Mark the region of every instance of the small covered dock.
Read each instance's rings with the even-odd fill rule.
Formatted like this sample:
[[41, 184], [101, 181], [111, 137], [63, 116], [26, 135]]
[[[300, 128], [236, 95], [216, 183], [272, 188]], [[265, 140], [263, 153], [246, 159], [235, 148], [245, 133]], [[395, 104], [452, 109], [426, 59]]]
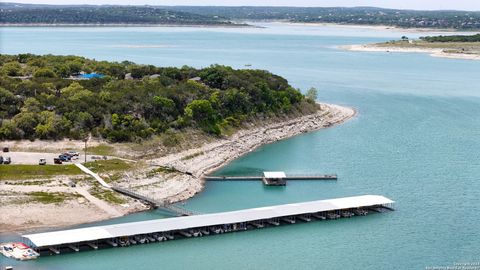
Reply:
[[207, 181], [254, 181], [261, 180], [265, 185], [270, 186], [285, 186], [288, 180], [337, 180], [338, 178], [336, 174], [287, 174], [282, 171], [267, 171], [262, 173], [262, 175], [231, 176], [206, 176], [203, 178]]
[[276, 172], [263, 172], [263, 176], [262, 180], [265, 185], [270, 186], [282, 186], [286, 185], [286, 174], [283, 172], [280, 171]]
[[226, 212], [169, 218], [84, 228], [23, 235], [24, 241], [41, 254], [60, 254], [66, 252], [76, 252], [84, 250], [90, 250], [108, 247], [119, 247], [184, 238], [198, 237], [223, 233], [241, 231], [319, 220], [325, 220], [341, 218], [349, 218], [355, 216], [364, 216], [370, 213], [381, 213], [392, 209], [393, 201], [383, 196], [375, 195], [364, 195], [351, 197], [279, 205]]

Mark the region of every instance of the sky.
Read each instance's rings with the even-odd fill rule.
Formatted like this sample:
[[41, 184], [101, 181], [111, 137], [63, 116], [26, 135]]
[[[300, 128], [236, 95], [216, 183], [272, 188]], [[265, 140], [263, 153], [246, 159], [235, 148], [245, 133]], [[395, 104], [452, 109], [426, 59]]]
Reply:
[[39, 4], [97, 4], [148, 5], [202, 5], [206, 6], [210, 5], [225, 6], [291, 6], [315, 6], [320, 7], [343, 6], [371, 6], [388, 8], [409, 9], [436, 10], [471, 10], [480, 11], [480, 0], [134, 0], [136, 1], [128, 0], [5, 0], [0, 0], [0, 2], [34, 3]]

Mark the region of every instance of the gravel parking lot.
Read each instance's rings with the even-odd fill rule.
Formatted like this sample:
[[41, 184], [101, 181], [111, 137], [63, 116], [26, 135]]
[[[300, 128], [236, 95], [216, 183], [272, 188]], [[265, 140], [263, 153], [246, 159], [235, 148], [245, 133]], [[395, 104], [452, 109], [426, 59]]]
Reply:
[[[54, 164], [54, 158], [58, 158], [61, 153], [49, 153], [27, 152], [0, 152], [0, 156], [5, 157], [11, 157], [11, 164], [19, 164], [34, 165], [38, 165], [41, 158], [45, 158], [48, 165], [49, 164]], [[80, 162], [84, 162], [84, 156], [85, 155], [81, 154], [70, 162], [63, 162], [63, 164], [70, 164]], [[97, 159], [102, 157], [93, 155], [87, 155], [87, 161], [93, 161], [97, 157]]]

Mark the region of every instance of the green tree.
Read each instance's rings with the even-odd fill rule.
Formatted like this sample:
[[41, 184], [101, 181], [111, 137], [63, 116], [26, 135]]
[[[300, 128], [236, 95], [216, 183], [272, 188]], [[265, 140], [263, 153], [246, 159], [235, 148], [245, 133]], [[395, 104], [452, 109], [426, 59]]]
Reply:
[[43, 139], [57, 139], [61, 138], [67, 134], [70, 127], [70, 123], [67, 119], [55, 114], [54, 112], [48, 111], [42, 111], [37, 118], [39, 122], [35, 129], [36, 137]]
[[171, 99], [159, 96], [155, 96], [154, 98], [153, 96], [154, 109], [154, 113], [160, 117], [163, 118], [167, 118], [172, 115], [175, 110], [175, 102]]
[[219, 65], [213, 65], [209, 67], [204, 69], [199, 75], [206, 84], [214, 88], [223, 89], [226, 77], [230, 71], [227, 67]]
[[35, 132], [35, 128], [38, 124], [37, 114], [36, 113], [28, 112], [22, 112], [18, 114], [12, 119], [14, 124], [20, 129], [24, 132], [22, 137], [26, 138], [30, 138], [34, 137]]
[[41, 105], [39, 101], [36, 98], [30, 97], [26, 99], [21, 109], [22, 112], [26, 112], [37, 113], [41, 111]]
[[219, 129], [216, 125], [216, 120], [215, 113], [209, 100], [194, 100], [185, 107], [184, 116], [187, 121], [192, 120], [196, 122], [204, 131], [217, 134], [221, 131]]
[[0, 129], [0, 140], [15, 139], [20, 139], [20, 133], [17, 129], [17, 128], [16, 124], [12, 121], [8, 120], [4, 120], [1, 122]]
[[9, 62], [4, 64], [1, 69], [1, 73], [2, 73], [8, 76], [21, 76], [22, 74], [22, 68], [19, 62], [13, 61], [14, 62]]
[[56, 67], [55, 68], [55, 73], [61, 78], [65, 78], [69, 77], [71, 73], [70, 69], [67, 65], [63, 64]]
[[42, 78], [40, 77], [47, 78], [55, 78], [56, 76], [56, 75], [50, 68], [44, 67], [43, 68], [39, 68], [36, 72], [35, 70], [34, 77], [37, 78]]
[[307, 98], [313, 101], [316, 101], [317, 100], [318, 92], [316, 88], [312, 87], [307, 91], [306, 96]]
[[18, 111], [18, 107], [17, 109], [18, 103], [17, 98], [9, 91], [4, 88], [0, 87], [0, 119], [6, 118], [7, 117], [11, 117], [17, 113]]
[[67, 66], [71, 74], [75, 75], [80, 73], [82, 71], [83, 63], [78, 60], [73, 60], [75, 61], [70, 61], [66, 63]]

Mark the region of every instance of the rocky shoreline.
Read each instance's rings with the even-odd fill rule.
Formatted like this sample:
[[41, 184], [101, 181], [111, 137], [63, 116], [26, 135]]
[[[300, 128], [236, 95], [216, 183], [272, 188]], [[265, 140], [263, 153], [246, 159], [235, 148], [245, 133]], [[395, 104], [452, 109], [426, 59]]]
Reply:
[[243, 130], [227, 138], [204, 145], [200, 147], [150, 160], [149, 162], [157, 166], [169, 167], [184, 173], [178, 176], [177, 183], [182, 183], [183, 191], [172, 194], [163, 193], [162, 199], [173, 203], [174, 202], [182, 201], [192, 197], [197, 193], [202, 191], [204, 186], [203, 176], [213, 172], [221, 167], [242, 156], [251, 152], [261, 146], [301, 134], [317, 130], [339, 124], [355, 116], [356, 112], [354, 109], [331, 104], [321, 103], [322, 110], [316, 113], [289, 120], [281, 123], [277, 123], [255, 128]]

